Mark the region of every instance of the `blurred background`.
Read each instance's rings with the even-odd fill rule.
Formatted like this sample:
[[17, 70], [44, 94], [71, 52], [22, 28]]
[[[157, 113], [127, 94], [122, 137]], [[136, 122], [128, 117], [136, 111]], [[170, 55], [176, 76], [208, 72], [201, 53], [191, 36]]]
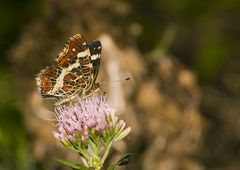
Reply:
[[43, 101], [37, 91], [35, 83], [35, 74], [48, 65], [54, 63], [54, 59], [61, 50], [69, 37], [79, 32], [89, 41], [100, 38], [103, 48], [101, 66], [98, 82], [117, 80], [122, 78], [131, 77], [130, 81], [119, 83], [108, 83], [103, 86], [109, 97], [109, 102], [121, 112], [121, 117], [133, 128], [130, 136], [122, 142], [116, 143], [108, 160], [110, 162], [127, 152], [133, 153], [132, 160], [124, 169], [132, 170], [240, 170], [240, 30], [240, 0], [211, 0], [207, 1], [197, 0], [154, 0], [150, 1], [140, 0], [93, 0], [56, 0], [0, 0], [0, 7], [0, 123], [0, 170], [37, 170], [68, 169], [56, 161], [59, 158], [79, 162], [78, 156], [62, 147], [60, 143], [53, 138], [52, 132], [54, 128], [52, 102]]

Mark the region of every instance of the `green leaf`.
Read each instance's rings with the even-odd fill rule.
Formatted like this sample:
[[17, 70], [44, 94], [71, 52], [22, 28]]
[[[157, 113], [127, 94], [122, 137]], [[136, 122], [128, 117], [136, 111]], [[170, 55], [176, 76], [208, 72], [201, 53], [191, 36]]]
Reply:
[[72, 168], [74, 170], [88, 170], [88, 168], [83, 165], [78, 164], [69, 162], [65, 160], [58, 160], [59, 162], [67, 166]]
[[131, 132], [131, 128], [129, 127], [127, 128], [119, 134], [118, 134], [114, 140], [115, 141], [116, 141], [120, 140], [124, 138]]
[[111, 165], [111, 166], [106, 169], [108, 170], [115, 170], [116, 166], [117, 165]]
[[88, 167], [88, 165], [87, 161], [84, 157], [80, 156], [81, 159], [85, 167]]
[[123, 166], [126, 165], [130, 162], [131, 158], [131, 155], [133, 154], [129, 153], [125, 155], [117, 162], [118, 167], [119, 166]]
[[89, 145], [93, 152], [96, 153], [98, 152], [98, 150], [96, 142], [92, 142], [90, 139]]

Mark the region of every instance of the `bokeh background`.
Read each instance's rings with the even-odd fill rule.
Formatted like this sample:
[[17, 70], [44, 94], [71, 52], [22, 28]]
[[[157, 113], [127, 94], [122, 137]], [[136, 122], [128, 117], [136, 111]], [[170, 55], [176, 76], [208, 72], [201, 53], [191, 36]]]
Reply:
[[106, 83], [102, 85], [109, 96], [109, 102], [121, 112], [121, 116], [133, 129], [131, 135], [122, 142], [115, 144], [107, 163], [113, 161], [125, 153], [129, 152], [133, 153], [131, 163], [122, 169], [135, 170], [240, 170], [240, 30], [240, 0], [210, 0], [206, 1], [198, 0], [154, 0], [150, 1], [142, 0], [67, 0], [0, 0], [0, 6], [0, 163], [0, 170], [37, 170], [68, 169], [56, 161], [59, 158], [79, 162], [78, 156], [62, 147], [60, 143], [53, 138], [52, 132], [54, 128], [52, 101], [43, 101], [37, 92], [34, 77], [44, 67], [53, 63], [56, 56], [62, 49], [67, 39], [76, 33], [82, 33], [88, 41], [100, 39], [103, 45], [102, 61], [98, 81], [102, 82], [123, 79], [130, 76], [130, 81], [115, 83]]

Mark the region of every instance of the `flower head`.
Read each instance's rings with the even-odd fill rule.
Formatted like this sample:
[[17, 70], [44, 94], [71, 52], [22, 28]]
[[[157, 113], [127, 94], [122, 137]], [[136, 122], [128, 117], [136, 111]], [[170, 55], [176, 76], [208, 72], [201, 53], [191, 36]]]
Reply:
[[[55, 108], [57, 123], [57, 129], [54, 133], [54, 136], [59, 140], [67, 147], [71, 149], [74, 149], [81, 153], [83, 159], [85, 159], [85, 166], [102, 166], [103, 163], [106, 157], [106, 152], [108, 153], [110, 147], [112, 143], [123, 138], [131, 131], [130, 127], [125, 128], [126, 124], [123, 120], [118, 120], [115, 109], [111, 108], [106, 101], [106, 95], [99, 93], [93, 93], [92, 95], [81, 98], [77, 98], [76, 101], [68, 105], [60, 105]], [[93, 159], [99, 161], [96, 165], [91, 163]], [[101, 147], [106, 149], [105, 153], [100, 153]]]

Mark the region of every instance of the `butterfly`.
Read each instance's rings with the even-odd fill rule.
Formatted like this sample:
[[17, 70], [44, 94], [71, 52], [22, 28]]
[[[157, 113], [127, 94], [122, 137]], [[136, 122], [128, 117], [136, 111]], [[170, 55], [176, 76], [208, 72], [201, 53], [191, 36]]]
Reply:
[[96, 40], [88, 44], [81, 34], [76, 34], [70, 38], [65, 44], [64, 48], [58, 55], [55, 60], [55, 64], [48, 66], [42, 70], [35, 77], [38, 90], [44, 99], [52, 99], [56, 100], [56, 105], [58, 105], [68, 101], [70, 101], [78, 96], [83, 97], [90, 94], [95, 91], [99, 90], [99, 85], [96, 81], [99, 70], [102, 47], [100, 41]]

